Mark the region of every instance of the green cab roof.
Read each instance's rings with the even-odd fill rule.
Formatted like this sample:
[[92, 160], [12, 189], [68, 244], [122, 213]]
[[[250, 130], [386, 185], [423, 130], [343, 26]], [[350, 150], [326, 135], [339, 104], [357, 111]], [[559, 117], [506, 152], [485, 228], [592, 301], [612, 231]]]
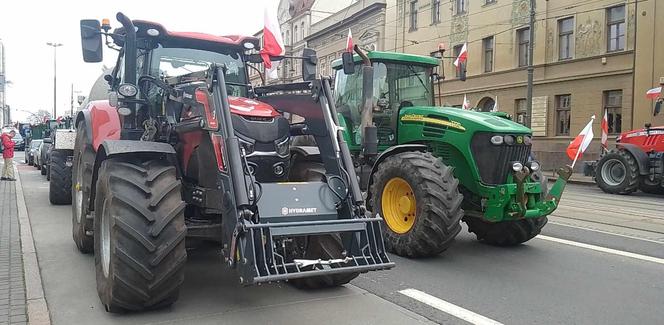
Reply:
[[[419, 55], [402, 53], [397, 52], [375, 51], [371, 51], [366, 53], [370, 60], [374, 61], [387, 61], [406, 62], [410, 64], [414, 64], [434, 66], [439, 66], [439, 59], [431, 57]], [[332, 67], [335, 69], [340, 69], [342, 66], [342, 59], [337, 59], [332, 62]], [[354, 62], [358, 63], [362, 61], [359, 55], [355, 54], [353, 57]]]

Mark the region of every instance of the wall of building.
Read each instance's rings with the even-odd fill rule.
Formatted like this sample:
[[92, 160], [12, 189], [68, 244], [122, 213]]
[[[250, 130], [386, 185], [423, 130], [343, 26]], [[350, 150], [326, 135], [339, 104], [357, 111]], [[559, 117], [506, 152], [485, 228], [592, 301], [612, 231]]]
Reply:
[[651, 123], [654, 125], [664, 125], [664, 111], [657, 116], [653, 116], [654, 102], [646, 98], [645, 94], [648, 89], [658, 86], [660, 79], [664, 77], [664, 2], [656, 0], [650, 0], [648, 1], [638, 2], [635, 6], [636, 30], [637, 37], [636, 42], [637, 51], [635, 59], [634, 102], [634, 115], [632, 128], [641, 128], [646, 123]]

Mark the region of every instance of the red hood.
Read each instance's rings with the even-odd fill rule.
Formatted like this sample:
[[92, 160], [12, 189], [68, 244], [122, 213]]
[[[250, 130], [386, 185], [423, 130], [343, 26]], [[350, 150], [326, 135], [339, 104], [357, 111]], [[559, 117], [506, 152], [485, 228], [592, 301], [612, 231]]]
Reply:
[[229, 103], [231, 111], [234, 114], [246, 116], [261, 117], [275, 117], [280, 115], [273, 107], [265, 103], [259, 101], [241, 97], [235, 97], [229, 96]]

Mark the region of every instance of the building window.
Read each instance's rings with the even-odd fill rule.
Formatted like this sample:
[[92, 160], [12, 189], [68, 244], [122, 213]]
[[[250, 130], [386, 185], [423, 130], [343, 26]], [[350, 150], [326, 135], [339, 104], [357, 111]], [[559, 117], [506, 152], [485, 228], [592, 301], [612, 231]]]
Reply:
[[559, 20], [558, 24], [559, 32], [559, 60], [571, 59], [573, 57], [574, 49], [574, 18], [568, 18]]
[[297, 42], [298, 41], [297, 36], [298, 38], [298, 26], [294, 26], [293, 35], [293, 43]]
[[485, 38], [482, 40], [483, 48], [483, 52], [484, 72], [492, 72], [493, 70], [494, 43], [494, 37], [492, 36], [490, 37]]
[[305, 32], [305, 24], [303, 21], [301, 24], [301, 32], [302, 36], [301, 38], [303, 41], [306, 35]]
[[604, 107], [607, 113], [608, 129], [609, 134], [617, 134], [621, 133], [622, 111], [622, 90], [614, 90], [610, 91], [604, 91]]
[[515, 103], [516, 121], [522, 125], [526, 125], [527, 107], [527, 102], [525, 98], [515, 99]]
[[530, 35], [529, 28], [525, 28], [517, 30], [518, 46], [518, 67], [528, 66], [528, 60], [530, 41]]
[[621, 5], [607, 9], [607, 38], [608, 42], [607, 47], [607, 51], [620, 51], [625, 49], [625, 6]]
[[[453, 47], [453, 55], [455, 59], [459, 57], [459, 53], [460, 54], [463, 47], [463, 44], [460, 44]], [[455, 67], [455, 75], [457, 78], [460, 77], [460, 69], [456, 69]]]
[[286, 36], [285, 43], [286, 45], [290, 45], [290, 31], [286, 31]]
[[410, 31], [416, 30], [417, 28], [417, 13], [418, 15], [417, 8], [417, 1], [411, 1], [410, 4]]
[[571, 95], [558, 95], [555, 97], [556, 105], [556, 135], [565, 136], [570, 134], [570, 127], [571, 105]]
[[455, 0], [455, 12], [457, 15], [466, 13], [467, 9], [467, 4], [468, 0]]
[[497, 0], [485, 0], [485, 5], [493, 4], [496, 3]]
[[441, 19], [441, 15], [440, 4], [441, 0], [432, 0], [432, 5], [431, 3], [432, 9], [432, 24], [435, 24], [440, 23]]

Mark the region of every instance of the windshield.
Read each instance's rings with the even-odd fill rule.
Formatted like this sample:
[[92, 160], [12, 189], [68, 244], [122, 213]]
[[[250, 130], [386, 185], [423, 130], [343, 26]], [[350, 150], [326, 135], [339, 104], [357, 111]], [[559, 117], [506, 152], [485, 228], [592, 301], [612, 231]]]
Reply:
[[183, 48], [166, 48], [160, 47], [152, 51], [152, 59], [149, 74], [163, 78], [167, 78], [180, 76], [209, 69], [213, 63], [219, 64], [223, 64], [227, 67], [226, 80], [229, 96], [246, 97], [247, 91], [247, 81], [244, 64], [239, 53], [226, 54], [204, 50]]
[[[382, 123], [389, 125], [391, 116], [403, 107], [414, 106], [430, 106], [433, 102], [430, 73], [432, 69], [426, 66], [407, 65], [392, 63], [374, 62], [373, 89], [373, 97], [372, 104], [374, 111], [374, 122], [377, 126]], [[339, 112], [352, 122], [354, 131], [359, 131], [362, 100], [362, 72], [361, 65], [356, 65], [354, 74], [348, 75], [344, 74], [343, 70], [338, 70], [335, 80], [335, 102]], [[394, 133], [384, 135], [388, 141], [394, 141]], [[359, 132], [356, 132], [355, 143], [360, 143]]]

